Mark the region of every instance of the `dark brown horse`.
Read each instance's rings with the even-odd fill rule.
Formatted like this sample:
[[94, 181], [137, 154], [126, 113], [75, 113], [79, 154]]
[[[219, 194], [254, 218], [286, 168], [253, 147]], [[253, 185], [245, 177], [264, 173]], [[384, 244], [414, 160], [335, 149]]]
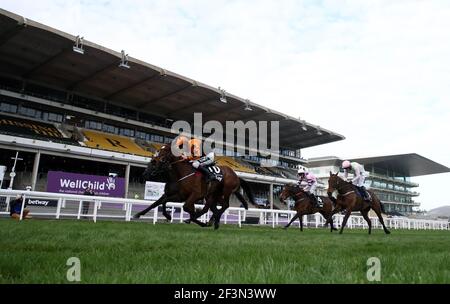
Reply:
[[[223, 175], [222, 182], [214, 181], [208, 186], [201, 174], [195, 170], [189, 162], [173, 155], [169, 145], [164, 145], [149, 165], [149, 170], [153, 170], [156, 172], [165, 172], [167, 178], [164, 195], [146, 209], [136, 214], [133, 218], [138, 218], [159, 205], [163, 205], [163, 213], [169, 221], [170, 217], [165, 210], [165, 204], [168, 202], [184, 202], [183, 210], [190, 215], [190, 221], [194, 222], [202, 226], [207, 226], [196, 219], [204, 214], [210, 209], [214, 213], [211, 219], [214, 223], [215, 230], [219, 227], [220, 219], [223, 213], [229, 206], [229, 201], [231, 194], [235, 194], [247, 210], [248, 206], [247, 202], [239, 192], [241, 187], [247, 195], [252, 204], [255, 204], [253, 195], [247, 182], [239, 178], [233, 170], [226, 166], [219, 166]], [[195, 203], [205, 199], [205, 206], [200, 212], [195, 212]], [[219, 204], [223, 207], [216, 209]]]
[[[345, 181], [337, 175], [338, 173], [334, 174], [330, 171], [330, 176], [328, 182], [328, 196], [335, 201], [335, 208], [332, 214], [345, 210], [346, 212], [339, 233], [342, 233], [349, 217], [352, 211], [359, 211], [368, 224], [368, 233], [371, 234], [371, 221], [368, 215], [370, 209], [373, 209], [383, 227], [385, 233], [390, 235], [390, 231], [386, 227], [381, 213], [383, 210], [383, 206], [381, 202], [377, 197], [373, 191], [367, 189], [372, 199], [370, 203], [357, 194], [357, 189], [353, 184]], [[332, 193], [336, 190], [338, 191], [338, 195], [336, 199], [332, 198]]]
[[280, 195], [280, 201], [284, 203], [286, 199], [290, 197], [295, 200], [294, 210], [298, 211], [292, 218], [290, 222], [283, 228], [287, 229], [297, 218], [299, 218], [301, 231], [303, 231], [303, 216], [305, 215], [314, 214], [318, 212], [324, 217], [326, 221], [325, 225], [330, 224], [331, 233], [333, 230], [337, 230], [333, 225], [332, 213], [333, 209], [333, 205], [332, 200], [327, 197], [321, 196], [323, 204], [321, 208], [316, 207], [311, 198], [308, 194], [301, 189], [298, 185], [294, 184], [288, 184], [284, 186], [283, 190]]

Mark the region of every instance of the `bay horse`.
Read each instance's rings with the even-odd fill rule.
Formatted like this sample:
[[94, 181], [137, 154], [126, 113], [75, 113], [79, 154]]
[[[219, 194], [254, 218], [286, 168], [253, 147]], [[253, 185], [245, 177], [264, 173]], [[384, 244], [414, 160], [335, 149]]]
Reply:
[[[332, 215], [343, 210], [346, 211], [339, 234], [342, 234], [348, 219], [352, 211], [359, 211], [368, 224], [368, 233], [371, 234], [371, 221], [368, 215], [370, 209], [374, 210], [386, 234], [390, 234], [390, 231], [386, 228], [381, 212], [384, 212], [384, 208], [381, 202], [372, 190], [367, 190], [372, 198], [372, 203], [365, 200], [359, 195], [357, 195], [357, 189], [352, 183], [344, 181], [341, 177], [338, 176], [338, 173], [334, 174], [330, 171], [330, 176], [328, 182], [328, 188], [327, 193], [330, 199], [332, 199], [335, 203], [335, 208], [332, 213]], [[338, 194], [336, 200], [331, 194], [337, 189]]]
[[291, 183], [284, 186], [282, 191], [280, 195], [280, 201], [284, 203], [286, 199], [290, 197], [295, 200], [294, 210], [298, 211], [297, 212], [286, 226], [283, 228], [286, 229], [298, 218], [300, 222], [300, 230], [303, 231], [303, 216], [305, 215], [314, 214], [318, 212], [324, 217], [326, 221], [325, 226], [330, 223], [330, 231], [336, 230], [338, 229], [334, 228], [332, 216], [333, 208], [333, 203], [331, 199], [324, 196], [320, 196], [324, 205], [320, 208], [316, 207], [309, 194], [302, 190], [298, 185]]
[[[218, 229], [221, 217], [223, 213], [229, 206], [229, 200], [232, 193], [239, 199], [247, 210], [249, 205], [239, 191], [242, 188], [252, 204], [256, 205], [251, 189], [246, 181], [238, 177], [234, 171], [228, 166], [219, 166], [223, 175], [222, 182], [212, 181], [209, 186], [204, 179], [202, 174], [196, 171], [189, 162], [180, 157], [174, 156], [171, 151], [170, 145], [164, 145], [158, 152], [157, 156], [153, 158], [149, 165], [148, 170], [161, 171], [165, 172], [167, 180], [164, 195], [147, 208], [134, 216], [134, 218], [138, 218], [159, 205], [163, 205], [163, 214], [170, 221], [170, 217], [165, 210], [165, 204], [168, 202], [185, 202], [182, 209], [190, 215], [190, 221], [194, 222], [203, 227], [208, 225], [197, 220], [197, 218], [204, 214], [210, 209], [213, 213], [210, 223], [214, 220], [214, 228]], [[205, 206], [200, 212], [195, 212], [195, 203], [205, 199]], [[217, 209], [218, 204], [222, 205], [221, 209]]]

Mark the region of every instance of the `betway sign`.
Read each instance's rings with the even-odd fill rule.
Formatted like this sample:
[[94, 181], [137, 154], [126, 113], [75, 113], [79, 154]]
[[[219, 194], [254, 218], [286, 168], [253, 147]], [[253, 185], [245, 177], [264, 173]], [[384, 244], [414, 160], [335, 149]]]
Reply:
[[55, 171], [48, 171], [47, 192], [74, 194], [83, 194], [85, 190], [89, 187], [94, 191], [95, 195], [100, 196], [124, 197], [125, 193], [125, 182], [124, 178], [120, 178], [107, 176], [90, 175]]

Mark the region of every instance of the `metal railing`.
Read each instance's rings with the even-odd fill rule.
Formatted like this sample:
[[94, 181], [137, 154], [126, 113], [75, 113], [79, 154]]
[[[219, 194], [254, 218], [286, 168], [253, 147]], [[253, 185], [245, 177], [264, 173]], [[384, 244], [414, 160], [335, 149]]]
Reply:
[[[28, 198], [46, 200], [57, 200], [56, 207], [45, 207], [29, 206], [33, 216], [58, 219], [65, 218], [73, 218], [78, 219], [85, 218], [92, 219], [95, 223], [99, 219], [111, 219], [131, 221], [133, 212], [137, 212], [150, 205], [153, 201], [124, 198], [101, 197], [32, 191], [10, 190], [0, 190], [0, 198], [4, 198], [4, 211], [0, 211], [0, 215], [9, 215], [9, 209], [10, 201], [18, 195], [23, 196], [20, 218], [22, 221], [25, 202]], [[287, 224], [297, 212], [290, 210], [261, 209], [251, 208], [247, 209], [236, 207], [230, 207], [223, 213], [222, 220], [223, 224], [235, 224], [241, 227], [251, 218], [258, 219], [258, 224], [276, 227]], [[387, 227], [393, 229], [412, 229], [449, 230], [449, 223], [445, 221], [402, 218], [387, 218], [383, 218]], [[171, 216], [171, 222], [182, 222], [189, 219], [189, 215], [182, 210], [183, 203], [168, 203], [167, 208]], [[319, 213], [303, 217], [304, 225], [308, 227], [323, 227], [326, 221]], [[347, 223], [347, 228], [368, 228], [367, 224], [362, 216], [351, 215]], [[150, 220], [154, 224], [166, 218], [161, 214], [162, 208], [154, 208], [147, 216], [140, 217], [144, 220]], [[336, 214], [333, 218], [336, 227], [341, 226], [344, 215]], [[378, 229], [382, 228], [378, 218], [372, 217], [372, 228]], [[90, 213], [83, 213], [84, 204], [94, 205]], [[204, 222], [208, 220], [212, 214], [208, 212], [199, 219]], [[197, 208], [202, 208], [202, 205], [196, 205]], [[300, 226], [297, 220], [296, 225]]]

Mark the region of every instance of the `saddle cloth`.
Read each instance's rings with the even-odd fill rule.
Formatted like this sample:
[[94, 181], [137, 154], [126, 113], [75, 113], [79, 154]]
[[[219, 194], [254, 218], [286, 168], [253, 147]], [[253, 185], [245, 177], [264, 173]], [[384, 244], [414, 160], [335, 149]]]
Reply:
[[215, 180], [221, 182], [223, 178], [223, 173], [219, 166], [212, 165], [214, 166], [209, 166], [208, 169], [213, 175]]
[[323, 202], [321, 197], [319, 196], [315, 197], [317, 198], [318, 205], [321, 207], [323, 207]]

